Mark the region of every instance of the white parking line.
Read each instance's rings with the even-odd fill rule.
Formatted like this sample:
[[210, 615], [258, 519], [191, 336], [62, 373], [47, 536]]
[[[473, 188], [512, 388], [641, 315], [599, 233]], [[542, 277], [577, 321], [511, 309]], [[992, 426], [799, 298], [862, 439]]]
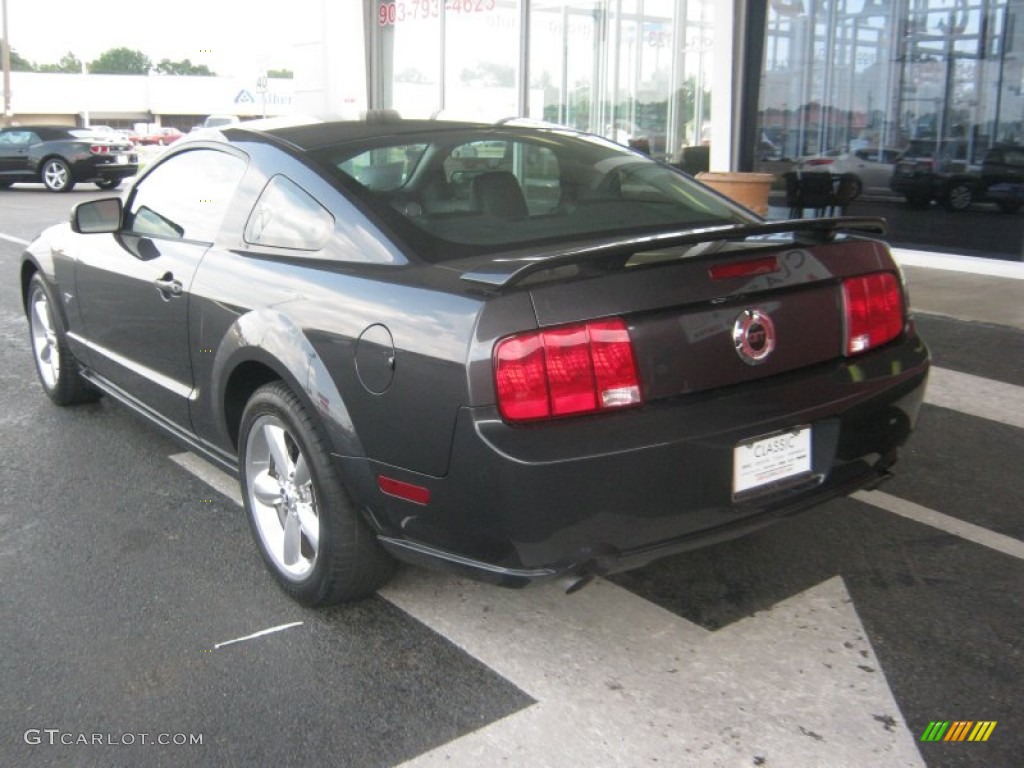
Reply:
[[926, 395], [927, 403], [1024, 429], [1024, 387], [933, 366]]
[[712, 633], [602, 579], [570, 597], [552, 584], [514, 592], [420, 570], [402, 572], [380, 594], [535, 698], [538, 703], [408, 761], [408, 766], [563, 765], [568, 754], [575, 765], [801, 765], [923, 766], [911, 733], [907, 730], [842, 579], [837, 577]]
[[30, 241], [2, 233], [0, 233], [0, 240], [11, 242], [19, 245], [26, 246], [30, 244]]
[[1010, 261], [924, 251], [902, 248], [893, 248], [892, 253], [896, 260], [902, 265], [988, 276], [1024, 280], [1024, 263]]
[[218, 643], [214, 645], [214, 650], [230, 645], [254, 639], [295, 627], [303, 625], [302, 621], [293, 622], [273, 627], [242, 637]]
[[168, 457], [174, 462], [235, 503], [239, 507], [243, 506], [243, 501], [241, 496], [239, 482], [229, 474], [215, 467], [195, 454], [184, 452]]
[[886, 493], [877, 491], [859, 491], [852, 495], [853, 498], [876, 507], [954, 535], [1019, 559], [1024, 560], [1024, 542], [936, 511]]

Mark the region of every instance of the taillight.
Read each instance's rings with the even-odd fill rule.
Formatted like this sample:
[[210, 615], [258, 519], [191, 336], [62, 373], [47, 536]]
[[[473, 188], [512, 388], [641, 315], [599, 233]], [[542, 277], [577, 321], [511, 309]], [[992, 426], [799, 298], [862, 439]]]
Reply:
[[108, 145], [90, 145], [90, 152], [95, 155], [105, 154], [109, 154], [112, 148]]
[[807, 166], [821, 166], [830, 165], [834, 164], [834, 160], [831, 158], [815, 158], [806, 160], [803, 164]]
[[843, 288], [846, 326], [845, 351], [846, 356], [862, 353], [891, 341], [902, 332], [904, 321], [903, 297], [899, 279], [892, 273], [885, 272], [851, 278], [844, 281]]
[[510, 421], [528, 421], [608, 410], [641, 403], [640, 385], [631, 341], [625, 323], [620, 319], [609, 319], [547, 330], [523, 333], [501, 340], [496, 346], [494, 359], [498, 405], [503, 418]]

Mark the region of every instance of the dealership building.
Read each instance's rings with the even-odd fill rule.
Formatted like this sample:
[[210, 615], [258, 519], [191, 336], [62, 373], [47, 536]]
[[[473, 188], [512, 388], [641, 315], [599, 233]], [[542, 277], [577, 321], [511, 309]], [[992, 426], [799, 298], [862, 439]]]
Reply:
[[567, 125], [639, 145], [662, 159], [679, 160], [689, 147], [710, 147], [710, 165], [717, 170], [753, 170], [772, 160], [865, 147], [903, 147], [912, 139], [962, 139], [974, 160], [995, 143], [1024, 143], [1024, 0], [362, 0], [299, 0], [304, 18], [312, 20], [293, 42], [295, 79], [258, 81], [256, 72], [246, 78], [11, 73], [12, 117], [19, 122], [105, 123], [123, 127], [143, 121], [187, 129], [209, 114], [226, 113], [246, 117], [298, 113], [354, 115], [368, 109], [390, 109], [409, 117], [451, 116], [489, 120], [518, 116]]
[[639, 140], [661, 158], [677, 159], [684, 148], [711, 143], [711, 164], [718, 169], [750, 170], [765, 160], [865, 147], [901, 147], [913, 139], [962, 138], [974, 159], [995, 143], [1024, 143], [1024, 0], [404, 0], [367, 0], [361, 4], [314, 0], [320, 21], [300, 43], [296, 102], [311, 111], [343, 112], [357, 106], [423, 117], [438, 114], [489, 119], [518, 115], [572, 126], [621, 140]]

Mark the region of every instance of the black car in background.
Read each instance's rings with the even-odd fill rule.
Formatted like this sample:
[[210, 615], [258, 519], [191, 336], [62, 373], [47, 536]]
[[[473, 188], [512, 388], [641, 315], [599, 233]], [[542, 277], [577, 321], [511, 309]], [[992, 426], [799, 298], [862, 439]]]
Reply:
[[972, 159], [970, 146], [962, 139], [939, 141], [933, 139], [913, 140], [896, 163], [891, 183], [892, 189], [904, 196], [911, 205], [925, 206], [935, 199], [949, 211], [966, 211], [974, 203], [995, 203], [1004, 213], [1015, 213], [1024, 207], [1024, 148], [1014, 145], [997, 145], [985, 151], [980, 163]]
[[969, 143], [961, 139], [939, 140], [931, 138], [912, 140], [896, 162], [890, 184], [892, 190], [904, 196], [909, 204], [923, 207], [936, 200], [952, 212], [966, 210], [974, 200], [977, 187], [977, 165], [971, 162]]
[[85, 128], [72, 128], [60, 126], [31, 125], [0, 128], [0, 189], [21, 182], [43, 183], [51, 192], [69, 192], [77, 183], [92, 182], [102, 189], [116, 189], [124, 178], [135, 175], [138, 170], [138, 155], [130, 142]]
[[45, 393], [59, 406], [112, 396], [239, 477], [249, 523], [264, 561], [288, 594], [305, 603], [320, 604], [368, 595], [389, 577], [394, 559], [446, 568], [508, 586], [561, 576], [573, 584], [737, 535], [885, 479], [917, 421], [930, 362], [910, 316], [901, 274], [885, 244], [863, 235], [884, 231], [877, 219], [766, 222], [671, 167], [603, 139], [555, 127], [427, 121], [376, 120], [301, 124], [245, 123], [183, 138], [147, 170], [125, 196], [79, 203], [68, 222], [50, 228], [25, 250], [19, 276], [37, 371]]
[[1024, 205], [1024, 146], [1008, 144], [998, 145], [987, 151], [983, 159], [980, 175], [980, 197], [988, 201], [996, 203], [1005, 213], [1017, 213]]

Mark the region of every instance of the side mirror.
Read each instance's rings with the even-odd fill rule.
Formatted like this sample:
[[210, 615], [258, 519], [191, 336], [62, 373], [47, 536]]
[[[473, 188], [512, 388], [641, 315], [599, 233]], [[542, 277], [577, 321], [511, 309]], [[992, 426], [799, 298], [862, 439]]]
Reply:
[[114, 233], [120, 229], [123, 210], [121, 198], [104, 198], [78, 204], [72, 209], [70, 221], [72, 231], [83, 234], [96, 233]]

